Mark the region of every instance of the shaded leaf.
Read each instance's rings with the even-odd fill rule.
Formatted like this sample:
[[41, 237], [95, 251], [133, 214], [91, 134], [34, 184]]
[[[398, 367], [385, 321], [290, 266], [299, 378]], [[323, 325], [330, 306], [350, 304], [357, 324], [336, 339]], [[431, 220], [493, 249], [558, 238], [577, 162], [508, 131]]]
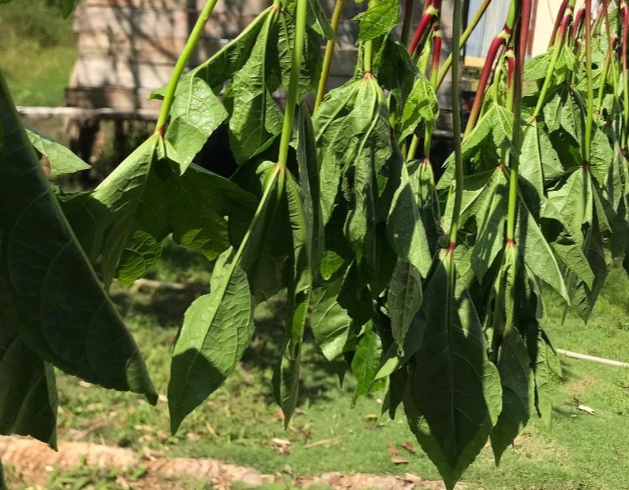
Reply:
[[45, 361], [53, 364], [68, 373], [108, 388], [145, 394], [153, 404], [157, 402], [157, 397], [137, 347], [113, 304], [104, 291], [67, 222], [38, 162], [10, 98], [4, 80], [0, 74], [0, 119], [6, 132], [0, 155], [0, 228], [3, 239], [0, 251], [0, 304], [4, 325], [16, 333], [26, 346]]
[[422, 299], [422, 292], [421, 277], [419, 271], [410, 263], [403, 259], [398, 259], [393, 274], [389, 288], [387, 298], [387, 306], [391, 319], [391, 326], [394, 340], [395, 340], [402, 356], [406, 336], [414, 317], [421, 307]]

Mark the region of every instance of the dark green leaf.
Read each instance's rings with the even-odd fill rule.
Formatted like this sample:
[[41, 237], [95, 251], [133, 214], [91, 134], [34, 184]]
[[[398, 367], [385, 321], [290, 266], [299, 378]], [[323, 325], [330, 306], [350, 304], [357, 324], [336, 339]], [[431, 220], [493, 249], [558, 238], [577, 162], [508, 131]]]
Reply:
[[354, 401], [357, 397], [378, 391], [384, 387], [385, 381], [384, 379], [374, 382], [374, 378], [379, 369], [382, 350], [380, 339], [374, 329], [372, 322], [368, 322], [365, 326], [362, 334], [359, 339], [351, 365], [353, 374], [356, 376], [357, 382], [354, 395]]
[[552, 387], [561, 376], [561, 365], [556, 353], [549, 344], [545, 338], [545, 334], [541, 333], [539, 337], [536, 361], [534, 367], [535, 393], [535, 406], [540, 417], [549, 430], [551, 426], [552, 412]]
[[0, 120], [7, 131], [0, 156], [0, 228], [3, 239], [0, 251], [0, 298], [3, 321], [6, 326], [17, 333], [26, 346], [44, 360], [67, 372], [104, 387], [146, 394], [153, 403], [158, 400], [137, 347], [115, 307], [104, 291], [67, 222], [38, 162], [10, 98], [4, 81], [0, 74]]
[[133, 283], [136, 279], [143, 277], [154, 269], [161, 256], [162, 250], [162, 246], [152, 235], [141, 230], [137, 230], [133, 236], [121, 256], [117, 272], [118, 280], [122, 286], [128, 286]]
[[0, 386], [0, 434], [7, 435], [17, 434], [34, 437], [56, 449], [56, 435], [57, 395], [55, 383], [54, 369], [26, 346], [6, 325], [0, 323], [0, 378], [2, 382]]
[[316, 341], [326, 358], [331, 361], [343, 356], [344, 348], [349, 338], [352, 321], [346, 310], [338, 303], [338, 296], [343, 283], [342, 277], [325, 286], [314, 290], [313, 293], [311, 320], [311, 327]]
[[47, 157], [50, 163], [51, 175], [61, 175], [74, 173], [80, 171], [91, 169], [91, 166], [84, 162], [66, 147], [39, 133], [35, 129], [28, 127], [26, 131], [31, 144], [35, 147], [38, 152]]
[[326, 14], [322, 8], [320, 2], [317, 0], [308, 0], [307, 25], [317, 33], [329, 41], [335, 41], [336, 37]]
[[439, 115], [439, 108], [438, 103], [434, 89], [430, 83], [423, 75], [419, 75], [412, 90], [405, 103], [404, 108], [402, 113], [400, 131], [398, 138], [401, 141], [413, 133], [421, 121], [432, 123], [436, 121]]
[[[431, 276], [427, 281], [423, 307], [427, 321], [423, 342], [415, 357], [416, 363], [408, 384], [404, 404], [410, 427], [424, 450], [437, 467], [448, 489], [452, 489], [465, 469], [472, 463], [485, 444], [501, 410], [501, 391], [497, 368], [487, 359], [484, 335], [472, 303], [464, 292], [455, 292], [455, 286], [449, 280], [449, 267], [454, 267], [449, 257], [443, 251], [436, 260]], [[442, 300], [436, 304], [428, 300], [430, 296], [441, 296]]]
[[403, 259], [398, 259], [391, 281], [389, 288], [387, 300], [387, 306], [391, 319], [391, 326], [394, 339], [397, 343], [402, 356], [406, 336], [412, 321], [421, 306], [422, 300], [422, 292], [421, 277], [419, 271], [410, 263]]

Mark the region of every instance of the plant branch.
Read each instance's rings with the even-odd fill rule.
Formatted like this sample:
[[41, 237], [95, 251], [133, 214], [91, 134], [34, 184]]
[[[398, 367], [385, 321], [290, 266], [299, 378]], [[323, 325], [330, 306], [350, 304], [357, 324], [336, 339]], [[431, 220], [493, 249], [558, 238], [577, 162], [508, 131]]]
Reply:
[[207, 1], [196, 23], [176, 64], [168, 84], [156, 125], [155, 133], [161, 138], [163, 138], [167, 121], [174, 99], [175, 92], [180, 79], [199, 40], [215, 6], [218, 0], [207, 0]]
[[299, 103], [299, 80], [301, 72], [303, 49], [306, 31], [307, 9], [308, 7], [307, 0], [297, 0], [295, 32], [295, 39], [292, 53], [290, 77], [281, 140], [278, 161], [277, 163], [280, 169], [285, 169], [287, 164], [289, 147], [292, 136], [293, 123], [296, 105]]
[[591, 0], [585, 0], [585, 16], [584, 20], [585, 34], [585, 58], [587, 85], [587, 110], [586, 125], [583, 144], [583, 166], [588, 169], [591, 156], [591, 144], [594, 113], [594, 96], [592, 66], [592, 48], [591, 29], [592, 25], [591, 12]]
[[451, 93], [452, 107], [453, 131], [453, 138], [455, 161], [455, 188], [454, 203], [451, 226], [449, 237], [448, 251], [452, 262], [450, 267], [452, 274], [454, 260], [453, 256], [457, 241], [457, 236], [463, 196], [463, 181], [464, 177], [462, 155], [461, 126], [461, 120], [459, 96], [458, 90], [460, 79], [460, 59], [462, 12], [462, 0], [454, 0], [454, 14], [453, 27], [452, 50], [453, 57], [452, 68], [452, 89]]
[[403, 20], [403, 25], [402, 30], [401, 41], [404, 46], [408, 46], [409, 41], [410, 37], [410, 31], [413, 18], [415, 0], [405, 0], [405, 4]]
[[[335, 40], [328, 40], [326, 46], [321, 76], [319, 82], [314, 108], [315, 113], [322, 102], [325, 94], [335, 47]], [[337, 0], [335, 6], [331, 20], [331, 27], [336, 37], [345, 2], [345, 0]]]

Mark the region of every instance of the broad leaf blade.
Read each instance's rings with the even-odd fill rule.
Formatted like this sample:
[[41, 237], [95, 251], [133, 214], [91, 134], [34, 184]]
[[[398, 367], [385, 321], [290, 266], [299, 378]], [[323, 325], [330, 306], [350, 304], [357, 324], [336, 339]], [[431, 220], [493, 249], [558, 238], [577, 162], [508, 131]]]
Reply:
[[371, 2], [367, 11], [358, 15], [355, 19], [360, 19], [360, 28], [358, 38], [358, 42], [362, 42], [374, 39], [388, 33], [397, 25], [399, 15], [400, 5], [398, 0], [380, 0], [376, 2]]
[[415, 316], [422, 304], [422, 292], [421, 277], [419, 271], [410, 263], [403, 259], [398, 259], [397, 263], [394, 270], [388, 292], [387, 301], [387, 306], [391, 320], [391, 327], [394, 339], [398, 345], [398, 349], [402, 356], [405, 354], [403, 350], [407, 333]]
[[108, 388], [146, 394], [153, 403], [157, 398], [136, 344], [111, 301], [105, 293], [69, 226], [45, 178], [10, 98], [4, 80], [0, 77], [0, 119], [6, 132], [0, 155], [0, 228], [3, 239], [0, 251], [0, 297], [3, 320], [34, 353], [68, 373]]
[[0, 322], [0, 377], [3, 381], [0, 385], [0, 434], [8, 435], [17, 434], [34, 437], [56, 449], [56, 418], [58, 405], [54, 371], [51, 365], [42, 361], [40, 357], [32, 351], [11, 331]]
[[185, 417], [219, 387], [234, 369], [242, 356], [254, 332], [252, 320], [253, 305], [246, 274], [237, 264], [229, 264], [221, 278], [221, 284], [216, 290], [195, 300], [185, 314], [184, 323], [174, 349], [168, 391], [168, 399], [171, 422], [171, 429], [174, 434]]

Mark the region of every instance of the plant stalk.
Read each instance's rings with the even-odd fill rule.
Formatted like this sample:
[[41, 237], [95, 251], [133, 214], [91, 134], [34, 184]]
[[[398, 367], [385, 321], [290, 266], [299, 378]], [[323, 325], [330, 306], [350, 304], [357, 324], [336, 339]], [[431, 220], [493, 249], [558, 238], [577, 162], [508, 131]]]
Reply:
[[[318, 87], [314, 108], [315, 113], [322, 102], [325, 94], [335, 47], [335, 41], [330, 39], [327, 43], [323, 62], [322, 71]], [[331, 20], [331, 28], [335, 35], [336, 35], [345, 3], [345, 0], [337, 0], [335, 6]]]
[[585, 0], [584, 26], [585, 34], [585, 58], [587, 85], [587, 111], [586, 124], [583, 145], [583, 167], [589, 169], [589, 164], [591, 157], [591, 144], [594, 115], [594, 90], [593, 85], [592, 62], [591, 29], [592, 25], [591, 12], [591, 0]]
[[564, 46], [564, 42], [566, 38], [567, 30], [571, 23], [575, 0], [569, 0], [569, 3], [564, 10], [564, 13], [560, 28], [555, 37], [553, 52], [549, 65], [547, 69], [545, 78], [532, 119], [536, 120], [542, 109], [546, 99], [547, 94], [553, 78], [555, 67], [559, 58], [560, 53]]
[[454, 202], [451, 226], [449, 237], [448, 253], [452, 262], [450, 267], [451, 281], [453, 284], [454, 274], [454, 251], [456, 247], [463, 194], [463, 182], [464, 176], [462, 154], [461, 120], [459, 94], [458, 90], [460, 79], [460, 61], [462, 12], [463, 8], [462, 0], [454, 0], [454, 14], [453, 27], [452, 50], [453, 57], [452, 68], [452, 90], [451, 94], [452, 106], [453, 134], [453, 140], [455, 160], [455, 189]]
[[297, 0], [295, 32], [295, 40], [292, 53], [291, 69], [288, 93], [281, 139], [278, 161], [278, 167], [282, 170], [286, 168], [290, 143], [292, 137], [292, 133], [295, 109], [299, 101], [299, 82], [301, 70], [303, 49], [306, 31], [308, 0]]
[[418, 46], [424, 43], [430, 31], [430, 28], [435, 18], [439, 15], [441, 0], [431, 0], [429, 5], [425, 10], [415, 31], [408, 48], [408, 51], [411, 56], [414, 56]]
[[471, 109], [470, 114], [466, 128], [464, 137], [468, 136], [477, 122], [484, 97], [486, 88], [493, 69], [494, 63], [497, 57], [499, 51], [510, 39], [516, 19], [516, 15], [517, 9], [516, 0], [512, 0], [507, 18], [504, 26], [501, 32], [495, 37], [490, 46], [482, 71], [473, 105]]
[[556, 17], [552, 33], [550, 38], [548, 47], [549, 49], [555, 44], [556, 40], [557, 33], [560, 27], [565, 16], [565, 13], [568, 6], [569, 0], [563, 0]]
[[629, 127], [629, 71], [627, 63], [629, 35], [629, 9], [626, 0], [623, 0], [620, 5], [620, 10], [622, 18], [622, 36], [621, 51], [622, 67], [623, 89], [623, 96], [624, 100], [623, 109], [623, 126], [621, 132], [621, 140], [622, 150], [625, 157], [629, 156], [627, 153], [627, 142]]
[[[461, 36], [461, 45], [465, 44], [479, 23], [490, 4], [492, 0], [484, 0], [482, 4], [479, 7], [474, 16]], [[435, 86], [435, 90], [439, 89], [452, 65], [453, 58], [451, 53], [444, 63], [440, 70], [436, 85]]]
[[512, 100], [514, 119], [512, 142], [516, 153], [509, 155], [509, 166], [510, 170], [508, 212], [507, 219], [507, 245], [515, 245], [515, 230], [516, 226], [519, 167], [519, 160], [522, 138], [521, 124], [522, 112], [522, 98], [524, 63], [526, 56], [526, 48], [528, 44], [532, 0], [520, 0], [520, 6], [519, 25], [518, 34], [515, 38], [515, 53], [514, 74], [512, 84], [513, 99]]
[[402, 30], [401, 41], [403, 45], [408, 47], [408, 45], [410, 38], [410, 33], [414, 10], [415, 0], [405, 0], [405, 4]]
[[156, 125], [155, 134], [159, 135], [160, 139], [164, 137], [166, 125], [174, 99], [175, 92], [180, 79], [199, 40], [215, 6], [218, 0], [207, 0], [207, 1], [200, 15], [195, 24], [183, 50], [176, 64], [168, 84]]

